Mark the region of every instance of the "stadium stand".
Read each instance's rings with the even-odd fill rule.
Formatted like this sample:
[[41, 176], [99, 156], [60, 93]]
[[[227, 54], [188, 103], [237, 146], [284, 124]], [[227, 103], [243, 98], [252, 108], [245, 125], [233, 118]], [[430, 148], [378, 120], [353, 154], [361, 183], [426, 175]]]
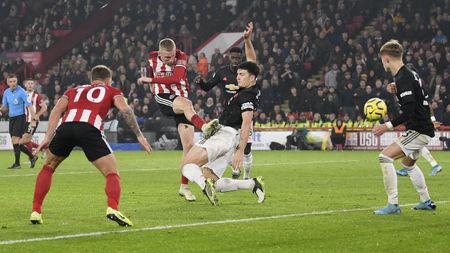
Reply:
[[[192, 81], [199, 71], [198, 65], [209, 78], [219, 66], [228, 64], [226, 52], [216, 51], [208, 64], [194, 49], [216, 31], [242, 31], [249, 20], [255, 22], [255, 34], [253, 40], [262, 70], [260, 78], [262, 87], [260, 111], [256, 115], [256, 121], [267, 127], [276, 126], [294, 127], [294, 122], [313, 121], [313, 115], [318, 113], [323, 125], [335, 117], [357, 126], [371, 126], [362, 118], [362, 106], [368, 98], [379, 97], [386, 100], [390, 109], [397, 106], [393, 97], [385, 91], [385, 85], [391, 81], [391, 77], [385, 73], [378, 58], [378, 51], [382, 43], [392, 38], [398, 39], [405, 47], [405, 62], [418, 71], [433, 100], [431, 104], [437, 119], [444, 122], [448, 113], [450, 81], [448, 36], [449, 32], [449, 2], [440, 0], [420, 1], [389, 0], [364, 2], [351, 0], [297, 1], [255, 1], [250, 4], [239, 1], [234, 9], [221, 2], [220, 6], [210, 1], [194, 1], [189, 4], [180, 0], [162, 1], [152, 1], [136, 0], [119, 8], [108, 25], [91, 35], [45, 71], [39, 73], [21, 59], [1, 59], [1, 69], [3, 76], [11, 72], [19, 72], [19, 79], [30, 75], [39, 80], [39, 90], [46, 94], [46, 99], [51, 107], [67, 87], [87, 82], [87, 69], [96, 64], [102, 63], [112, 67], [115, 71], [114, 75], [115, 85], [123, 90], [144, 127], [146, 120], [160, 117], [159, 111], [155, 110], [153, 97], [149, 91], [135, 83], [149, 50], [155, 50], [158, 40], [166, 36], [174, 38], [180, 48], [189, 53], [188, 77]], [[52, 31], [52, 20], [58, 20], [58, 29], [75, 29], [82, 20], [73, 17], [94, 15], [99, 7], [88, 0], [64, 1], [44, 1], [40, 11], [30, 11], [35, 2], [7, 0], [1, 3], [1, 29], [8, 28], [8, 19], [20, 20], [19, 41], [35, 41], [38, 34], [46, 40], [46, 31]], [[215, 118], [221, 111], [224, 102], [219, 88], [205, 93], [193, 85], [190, 96], [197, 111], [207, 118]], [[16, 39], [11, 32], [2, 38], [0, 54], [12, 49]], [[61, 2], [84, 7], [82, 8], [61, 8]], [[74, 14], [72, 9], [89, 9], [84, 13]], [[71, 22], [60, 23], [66, 13]], [[45, 44], [35, 48], [42, 50], [53, 43]], [[283, 121], [290, 118], [290, 123], [275, 121], [277, 117]], [[0, 86], [0, 95], [5, 86], [4, 81]], [[43, 32], [30, 33], [36, 29]], [[43, 15], [31, 15], [38, 12]], [[54, 17], [55, 9], [58, 15]]]

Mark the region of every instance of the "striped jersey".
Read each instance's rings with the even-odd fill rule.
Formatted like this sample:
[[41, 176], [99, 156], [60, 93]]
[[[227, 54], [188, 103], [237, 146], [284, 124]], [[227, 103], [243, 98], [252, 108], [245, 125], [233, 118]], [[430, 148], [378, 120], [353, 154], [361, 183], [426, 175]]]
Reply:
[[[38, 93], [36, 91], [30, 92], [32, 93], [27, 92], [28, 96], [28, 100], [36, 113], [40, 110], [40, 105], [42, 101], [42, 96]], [[31, 122], [31, 114], [27, 111], [29, 110], [25, 110], [26, 116], [26, 120], [27, 122]]]
[[114, 105], [114, 98], [118, 96], [123, 96], [123, 94], [120, 90], [109, 85], [101, 84], [97, 84], [93, 85], [85, 85], [72, 88], [66, 91], [63, 96], [68, 99], [68, 105], [65, 113], [61, 120], [61, 124], [68, 122], [85, 122], [90, 124], [100, 130], [103, 130], [103, 120], [106, 116], [108, 112]]
[[186, 74], [187, 62], [187, 55], [183, 52], [178, 49], [176, 51], [175, 60], [173, 65], [168, 65], [162, 62], [158, 55], [158, 51], [153, 51], [149, 53], [149, 70], [148, 72], [153, 79], [153, 94], [172, 94], [184, 97], [188, 97], [189, 86]]

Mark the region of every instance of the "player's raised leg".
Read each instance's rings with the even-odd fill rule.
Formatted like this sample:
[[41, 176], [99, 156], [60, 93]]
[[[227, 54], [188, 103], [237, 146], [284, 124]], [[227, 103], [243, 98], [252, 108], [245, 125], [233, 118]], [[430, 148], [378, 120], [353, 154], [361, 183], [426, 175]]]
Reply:
[[178, 96], [173, 102], [173, 111], [177, 114], [184, 114], [187, 119], [197, 128], [202, 130], [205, 139], [207, 139], [218, 131], [220, 127], [218, 119], [211, 120], [210, 122], [206, 123], [203, 118], [198, 115], [193, 108], [192, 102], [188, 98]]

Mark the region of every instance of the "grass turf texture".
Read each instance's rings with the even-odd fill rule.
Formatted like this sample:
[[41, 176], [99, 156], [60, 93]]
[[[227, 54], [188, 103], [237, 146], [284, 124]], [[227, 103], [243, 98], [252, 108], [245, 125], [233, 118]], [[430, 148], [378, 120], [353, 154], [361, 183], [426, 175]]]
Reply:
[[[122, 197], [119, 209], [135, 223], [133, 228], [122, 228], [105, 219], [106, 199], [104, 192], [104, 178], [85, 158], [82, 152], [74, 152], [58, 169], [53, 178], [53, 185], [43, 205], [44, 225], [30, 225], [29, 218], [36, 175], [42, 166], [42, 160], [38, 161], [35, 169], [29, 169], [23, 161], [21, 170], [6, 170], [12, 158], [12, 152], [0, 152], [0, 248], [0, 252], [205, 252], [371, 252], [391, 251], [394, 247], [396, 252], [446, 252], [448, 248], [448, 237], [450, 230], [450, 205], [449, 180], [450, 155], [444, 152], [431, 152], [445, 170], [435, 177], [429, 177], [430, 166], [423, 158], [418, 161], [425, 175], [431, 196], [436, 202], [443, 201], [435, 211], [412, 211], [410, 206], [403, 206], [401, 215], [383, 216], [372, 216], [373, 210], [386, 204], [381, 171], [378, 164], [377, 152], [314, 152], [286, 151], [282, 152], [254, 152], [254, 166], [251, 176], [264, 175], [266, 182], [267, 198], [265, 204], [257, 204], [257, 199], [249, 190], [218, 194], [221, 206], [212, 207], [196, 185], [191, 182], [191, 187], [198, 200], [191, 203], [178, 196], [179, 179], [178, 166], [182, 152], [157, 152], [147, 157], [144, 152], [116, 152], [122, 183]], [[408, 177], [399, 177], [400, 204], [416, 204], [418, 197]], [[9, 245], [1, 244], [6, 241], [61, 236], [93, 232], [108, 232], [104, 235], [20, 243]], [[294, 214], [298, 216], [217, 224], [200, 225], [205, 222], [273, 216]], [[159, 226], [188, 224], [201, 223], [197, 226], [154, 229]], [[134, 232], [110, 233], [136, 229]]]

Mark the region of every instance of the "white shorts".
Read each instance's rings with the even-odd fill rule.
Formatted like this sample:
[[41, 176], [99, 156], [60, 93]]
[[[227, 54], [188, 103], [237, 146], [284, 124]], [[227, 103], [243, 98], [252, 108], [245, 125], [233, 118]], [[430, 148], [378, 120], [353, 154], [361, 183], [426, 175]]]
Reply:
[[423, 148], [428, 144], [431, 139], [431, 137], [427, 135], [421, 134], [413, 130], [408, 130], [399, 137], [396, 141], [396, 142], [400, 147], [406, 156], [407, 156], [413, 159], [413, 160], [417, 160], [419, 157]]
[[196, 145], [206, 149], [208, 156], [208, 163], [203, 166], [212, 170], [219, 178], [223, 176], [227, 166], [231, 163], [233, 155], [239, 143], [240, 136], [238, 131], [232, 127], [222, 126], [220, 130], [210, 138], [206, 140], [201, 140], [194, 145]]

